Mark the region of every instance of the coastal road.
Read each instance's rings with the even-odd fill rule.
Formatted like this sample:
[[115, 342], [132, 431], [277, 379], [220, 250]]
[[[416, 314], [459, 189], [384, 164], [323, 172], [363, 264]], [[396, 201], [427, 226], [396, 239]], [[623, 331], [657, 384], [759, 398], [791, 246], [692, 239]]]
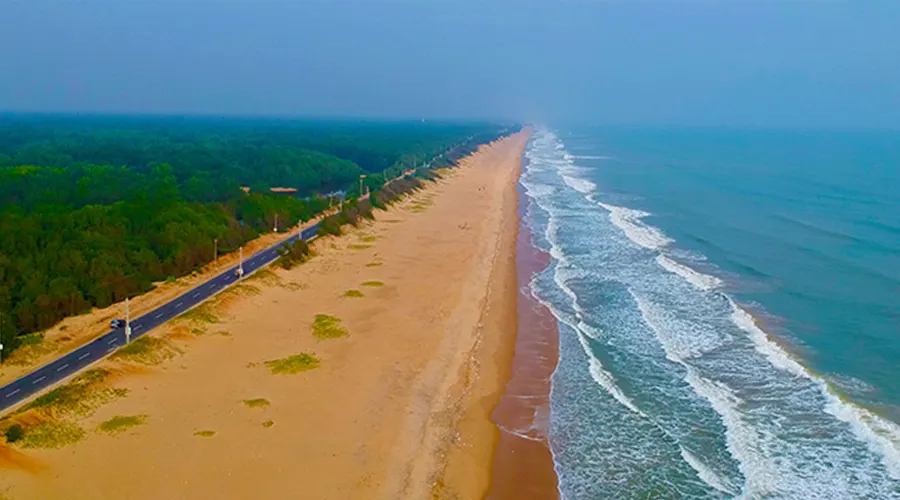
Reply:
[[[33, 394], [46, 388], [109, 355], [125, 344], [124, 328], [110, 331], [91, 342], [31, 372], [0, 388], [0, 412], [19, 403]], [[240, 280], [234, 275], [238, 266], [234, 266], [159, 307], [131, 321], [132, 341], [221, 291]], [[315, 237], [319, 222], [278, 243], [251, 256], [243, 262], [245, 276], [267, 265], [279, 257], [277, 250], [284, 243], [293, 243], [299, 236], [308, 241]]]

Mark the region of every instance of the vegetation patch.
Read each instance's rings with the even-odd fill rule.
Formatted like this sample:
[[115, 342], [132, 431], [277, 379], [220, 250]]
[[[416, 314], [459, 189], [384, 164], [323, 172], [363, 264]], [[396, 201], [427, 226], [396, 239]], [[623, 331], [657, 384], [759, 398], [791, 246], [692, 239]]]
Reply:
[[264, 362], [265, 366], [269, 368], [273, 374], [295, 374], [315, 368], [320, 364], [319, 360], [315, 355], [307, 353], [301, 353], [301, 354], [290, 356], [286, 358], [278, 359]]
[[375, 241], [378, 239], [377, 236], [373, 235], [361, 235], [359, 239], [364, 242], [370, 243]]
[[250, 408], [255, 408], [266, 407], [270, 405], [269, 401], [263, 398], [257, 398], [255, 399], [242, 400], [244, 405]]
[[58, 387], [47, 393], [40, 396], [22, 408], [21, 412], [34, 410], [51, 417], [61, 417], [71, 415], [85, 416], [90, 414], [99, 406], [127, 394], [127, 389], [117, 389], [101, 386], [102, 382], [108, 377], [109, 372], [102, 369], [93, 369], [86, 372], [67, 384]]
[[221, 322], [219, 318], [212, 310], [210, 303], [204, 303], [178, 316], [177, 319], [197, 323], [216, 323]]
[[44, 421], [25, 429], [24, 436], [19, 440], [18, 444], [24, 448], [44, 448], [57, 449], [67, 445], [75, 444], [85, 437], [85, 431], [80, 427], [73, 423], [65, 421]]
[[210, 437], [215, 436], [216, 432], [212, 430], [201, 430], [199, 431], [194, 432], [195, 437], [196, 436], [203, 437]]
[[147, 336], [143, 336], [117, 351], [111, 358], [139, 363], [147, 365], [157, 365], [182, 353], [182, 351], [166, 340], [157, 337]]
[[372, 248], [372, 245], [364, 244], [352, 244], [348, 245], [348, 248], [356, 250], [359, 250]]
[[356, 298], [363, 297], [364, 295], [361, 291], [354, 289], [350, 289], [352, 290], [348, 290], [342, 295], [345, 297]]
[[368, 281], [364, 282], [360, 285], [370, 287], [380, 287], [384, 286], [384, 283], [380, 281], [372, 280], [374, 281]]
[[17, 424], [13, 424], [4, 431], [4, 437], [7, 443], [14, 443], [20, 440], [24, 437], [24, 430], [21, 425]]
[[372, 262], [368, 263], [367, 262], [366, 267], [372, 268], [373, 267], [378, 267], [382, 265], [382, 262], [378, 261], [374, 261]]
[[341, 320], [333, 316], [322, 314], [317, 314], [312, 325], [312, 330], [313, 334], [316, 338], [323, 339], [337, 338], [345, 336], [349, 334], [348, 330], [341, 325]]
[[111, 435], [115, 435], [135, 427], [142, 425], [146, 422], [147, 415], [134, 415], [130, 416], [115, 416], [106, 421], [102, 422], [98, 427], [98, 430]]
[[4, 354], [9, 353], [8, 356], [4, 356], [4, 362], [11, 365], [22, 366], [29, 366], [37, 362], [40, 358], [57, 350], [57, 345], [45, 341], [43, 332], [37, 332], [18, 336], [15, 340], [14, 346], [17, 347], [10, 354], [11, 349], [4, 349]]
[[263, 421], [262, 426], [265, 428], [269, 428], [273, 426], [274, 425], [274, 421], [270, 420], [268, 420], [264, 422]]
[[217, 335], [231, 337], [232, 335], [232, 333], [224, 330], [220, 330], [214, 333]]

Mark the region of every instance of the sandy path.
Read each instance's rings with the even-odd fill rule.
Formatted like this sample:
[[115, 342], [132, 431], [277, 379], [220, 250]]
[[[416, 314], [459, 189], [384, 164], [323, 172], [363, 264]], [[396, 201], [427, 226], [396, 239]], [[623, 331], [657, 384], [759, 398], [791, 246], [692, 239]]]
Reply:
[[[169, 336], [186, 352], [166, 363], [119, 378], [115, 385], [130, 389], [129, 395], [106, 405], [80, 423], [89, 433], [83, 442], [58, 450], [28, 451], [28, 455], [45, 466], [42, 473], [11, 469], [1, 471], [10, 498], [473, 498], [483, 495], [489, 483], [491, 456], [498, 432], [488, 419], [509, 373], [516, 319], [515, 237], [517, 228], [515, 184], [526, 139], [524, 133], [483, 148], [440, 182], [384, 214], [376, 222], [338, 239], [321, 240], [317, 245], [320, 255], [291, 271], [278, 271], [278, 280], [256, 281], [262, 292], [239, 298], [206, 336]], [[275, 375], [258, 363], [303, 352], [316, 353], [321, 366], [295, 375]], [[147, 414], [147, 424], [113, 437], [92, 430], [113, 415]], [[319, 341], [310, 332], [316, 313], [340, 317], [350, 336]], [[270, 406], [247, 408], [241, 400], [265, 397]], [[363, 298], [343, 297], [350, 288], [363, 292]], [[198, 430], [215, 430], [213, 437], [194, 436]], [[364, 286], [367, 281], [380, 281], [383, 286]]]

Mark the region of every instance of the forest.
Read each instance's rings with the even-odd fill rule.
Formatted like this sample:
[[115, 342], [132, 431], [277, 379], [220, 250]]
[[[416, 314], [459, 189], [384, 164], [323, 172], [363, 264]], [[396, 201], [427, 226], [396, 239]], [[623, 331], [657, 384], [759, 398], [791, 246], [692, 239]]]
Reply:
[[[190, 117], [0, 115], [0, 340], [8, 351], [15, 346], [19, 335], [46, 329], [66, 317], [109, 305], [152, 289], [154, 283], [191, 273], [214, 259], [214, 240], [223, 254], [272, 229], [276, 216], [285, 226], [308, 220], [329, 207], [328, 194], [337, 192], [351, 200], [358, 196], [360, 175], [365, 174], [365, 187], [376, 193], [385, 180], [410, 169], [449, 166], [482, 144], [514, 131], [519, 127], [477, 123], [356, 122]], [[271, 192], [272, 188], [292, 188], [290, 193]]]

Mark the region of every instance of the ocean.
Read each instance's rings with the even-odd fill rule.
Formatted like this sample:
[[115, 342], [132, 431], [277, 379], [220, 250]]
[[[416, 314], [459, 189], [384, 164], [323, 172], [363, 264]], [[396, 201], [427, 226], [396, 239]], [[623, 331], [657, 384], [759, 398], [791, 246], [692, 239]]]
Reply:
[[563, 499], [650, 498], [785, 498], [812, 499], [900, 498], [900, 133], [871, 131], [537, 128], [528, 146], [521, 182], [527, 197], [526, 219], [538, 246], [551, 254], [551, 265], [532, 279], [532, 292], [559, 320], [560, 360], [552, 379], [549, 439]]

